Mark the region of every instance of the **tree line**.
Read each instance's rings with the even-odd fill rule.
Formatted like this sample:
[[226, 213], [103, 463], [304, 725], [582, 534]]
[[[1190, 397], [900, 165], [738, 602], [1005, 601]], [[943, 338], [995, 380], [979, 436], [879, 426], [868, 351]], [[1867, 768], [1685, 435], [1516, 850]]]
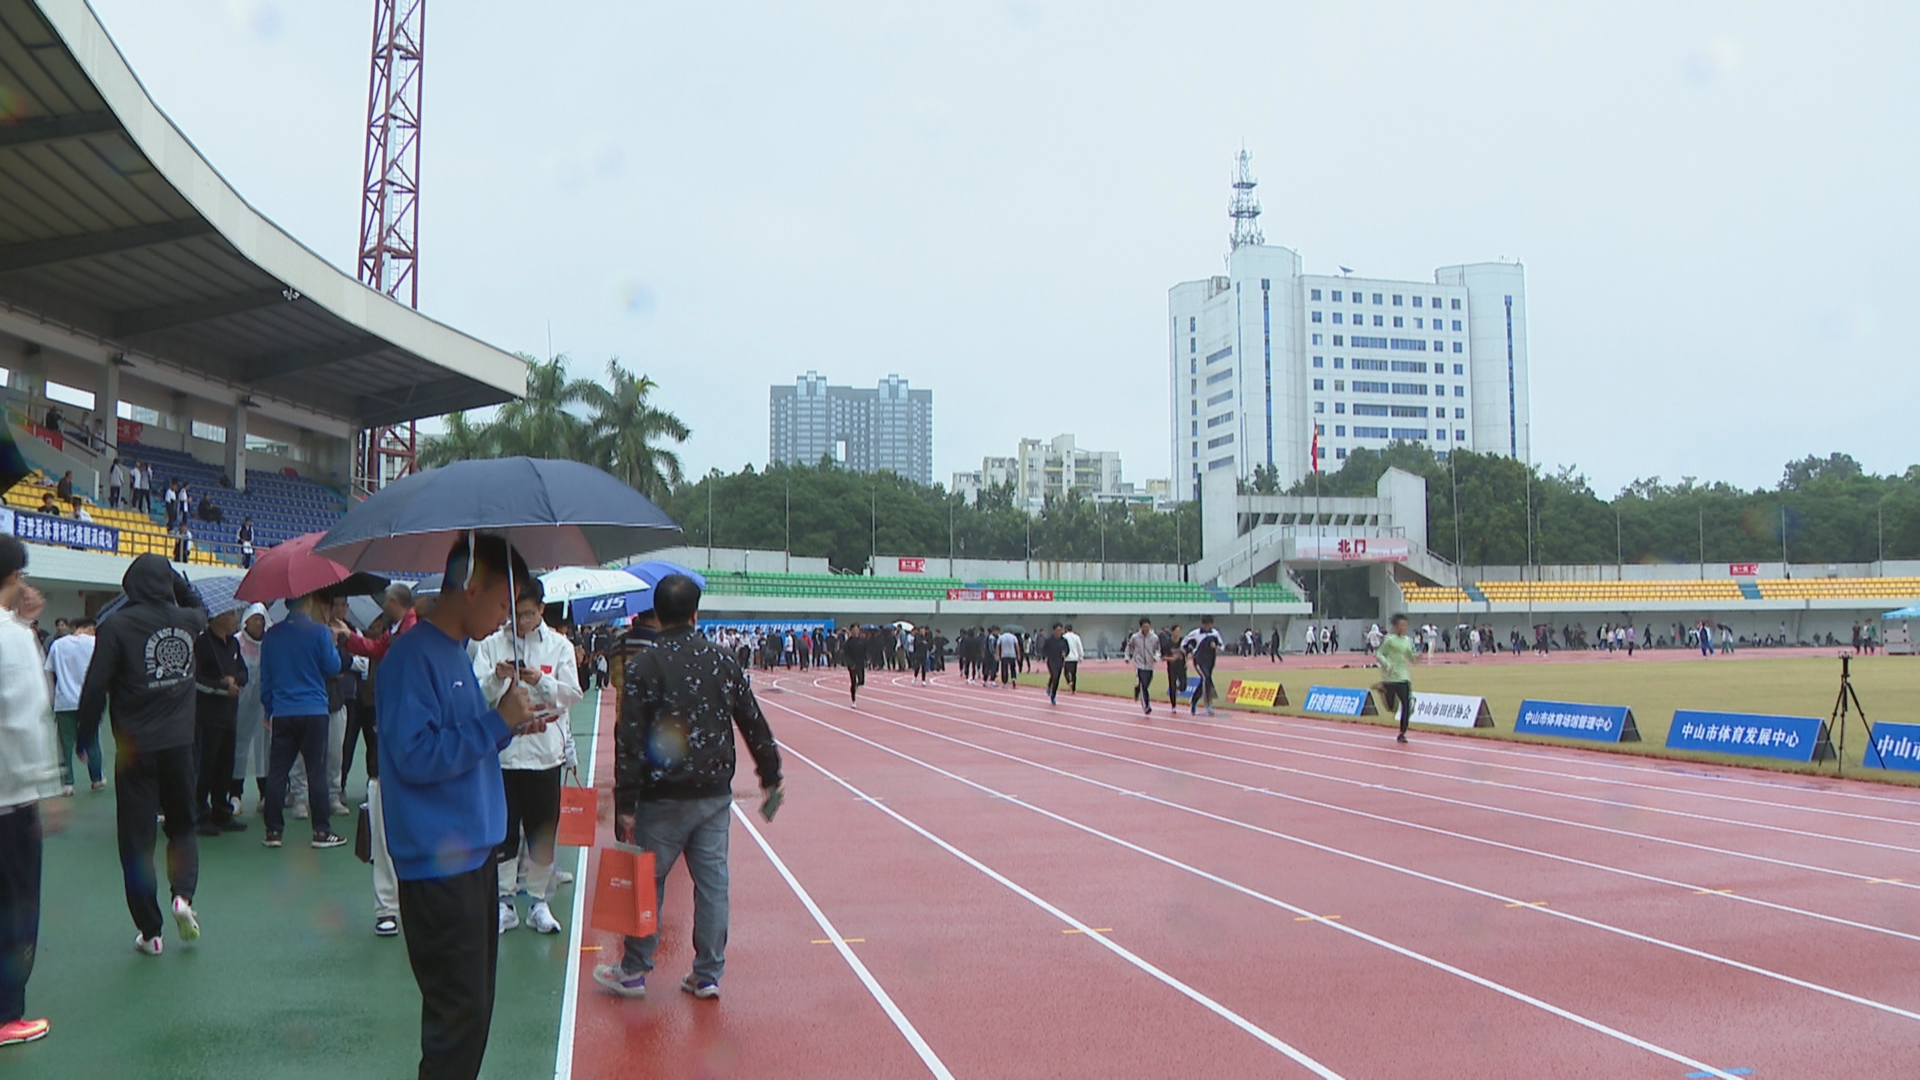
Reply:
[[[1423, 477], [1427, 485], [1429, 548], [1440, 557], [1467, 565], [1740, 562], [1868, 562], [1882, 558], [1920, 558], [1920, 465], [1887, 477], [1871, 474], [1849, 455], [1812, 456], [1787, 464], [1776, 486], [1748, 491], [1724, 482], [1704, 483], [1692, 476], [1671, 484], [1656, 476], [1632, 482], [1609, 501], [1594, 493], [1585, 476], [1569, 466], [1548, 473], [1505, 456], [1456, 451], [1445, 461], [1418, 443], [1394, 443], [1382, 451], [1354, 450], [1340, 470], [1294, 484], [1289, 495], [1334, 495], [1371, 496], [1384, 469], [1394, 466]], [[1274, 488], [1269, 474], [1254, 478], [1257, 487]]]

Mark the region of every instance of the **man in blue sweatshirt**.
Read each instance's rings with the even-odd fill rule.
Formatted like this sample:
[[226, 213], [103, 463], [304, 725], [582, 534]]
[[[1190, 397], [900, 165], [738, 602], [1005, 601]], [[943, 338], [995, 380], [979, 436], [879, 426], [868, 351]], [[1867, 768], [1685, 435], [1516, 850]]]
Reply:
[[524, 590], [532, 583], [525, 564], [500, 536], [479, 536], [471, 554], [464, 538], [451, 550], [438, 603], [412, 630], [395, 639], [376, 675], [378, 756], [387, 844], [399, 881], [399, 908], [411, 966], [422, 996], [420, 1080], [471, 1080], [478, 1075], [487, 1045], [493, 1007], [498, 945], [495, 849], [506, 837], [506, 807], [499, 755], [515, 735], [543, 732], [546, 718], [534, 715], [525, 686], [516, 680], [494, 707], [485, 699], [466, 648], [469, 639], [484, 639], [505, 623], [511, 611], [510, 574]]
[[311, 617], [317, 599], [309, 595], [288, 602], [288, 617], [267, 632], [261, 643], [261, 701], [272, 728], [265, 798], [266, 832], [263, 845], [272, 848], [282, 847], [286, 790], [293, 760], [298, 755], [306, 764], [314, 849], [339, 847], [347, 841], [330, 829], [327, 742], [330, 718], [328, 681], [340, 673], [341, 663], [335, 633]]

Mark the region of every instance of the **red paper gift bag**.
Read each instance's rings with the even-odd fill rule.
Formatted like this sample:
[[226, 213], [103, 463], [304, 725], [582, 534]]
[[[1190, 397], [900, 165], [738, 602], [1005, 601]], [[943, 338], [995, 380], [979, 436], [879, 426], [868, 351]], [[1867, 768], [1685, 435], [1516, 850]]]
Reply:
[[614, 846], [601, 851], [595, 887], [593, 910], [590, 924], [593, 929], [635, 937], [649, 936], [657, 931], [653, 853]]
[[556, 841], [563, 846], [590, 847], [594, 845], [598, 807], [598, 791], [592, 787], [563, 786], [561, 790], [561, 800]]

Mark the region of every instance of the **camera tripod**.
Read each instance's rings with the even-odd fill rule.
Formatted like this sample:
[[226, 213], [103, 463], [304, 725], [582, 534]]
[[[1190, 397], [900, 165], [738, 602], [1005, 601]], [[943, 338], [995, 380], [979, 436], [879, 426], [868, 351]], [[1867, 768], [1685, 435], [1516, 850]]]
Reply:
[[1852, 685], [1850, 670], [1851, 653], [1842, 653], [1840, 685], [1830, 720], [1830, 737], [1837, 738], [1838, 752], [1836, 763], [1837, 774], [1844, 777], [1846, 725], [1850, 707], [1858, 716], [1867, 733], [1870, 750], [1872, 744], [1873, 730], [1865, 709]]

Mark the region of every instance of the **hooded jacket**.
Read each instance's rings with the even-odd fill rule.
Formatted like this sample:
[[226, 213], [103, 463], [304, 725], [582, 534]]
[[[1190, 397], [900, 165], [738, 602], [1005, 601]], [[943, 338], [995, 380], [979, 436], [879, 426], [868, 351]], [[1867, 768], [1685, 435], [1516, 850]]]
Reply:
[[110, 700], [114, 737], [125, 748], [147, 752], [192, 745], [195, 735], [195, 697], [196, 641], [208, 622], [196, 596], [164, 556], [149, 553], [136, 558], [122, 579], [128, 604], [101, 623], [96, 632], [95, 654], [82, 689], [77, 716], [82, 745], [96, 732]]
[[615, 736], [615, 801], [617, 813], [634, 813], [641, 801], [693, 800], [730, 794], [736, 767], [734, 727], [738, 728], [753, 759], [763, 789], [781, 783], [781, 763], [777, 745], [748, 682], [736, 660], [689, 626], [663, 629], [654, 648], [639, 651], [627, 663]]

